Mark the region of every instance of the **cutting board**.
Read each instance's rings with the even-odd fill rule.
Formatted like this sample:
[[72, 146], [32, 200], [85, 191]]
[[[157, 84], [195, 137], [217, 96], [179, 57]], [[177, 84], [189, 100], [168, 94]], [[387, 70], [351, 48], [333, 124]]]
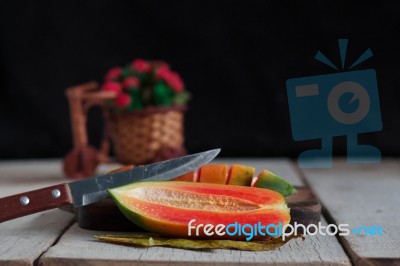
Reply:
[[[121, 213], [112, 199], [107, 199], [100, 202], [82, 207], [76, 210], [76, 216], [79, 226], [85, 229], [107, 231], [127, 231], [136, 232], [143, 231], [145, 230], [137, 226], [124, 217], [122, 213]], [[321, 206], [312, 193], [308, 188], [297, 187], [298, 193], [295, 194], [286, 198], [286, 200], [290, 209], [291, 219], [291, 223], [297, 222], [305, 225], [316, 224], [320, 221], [321, 213]]]

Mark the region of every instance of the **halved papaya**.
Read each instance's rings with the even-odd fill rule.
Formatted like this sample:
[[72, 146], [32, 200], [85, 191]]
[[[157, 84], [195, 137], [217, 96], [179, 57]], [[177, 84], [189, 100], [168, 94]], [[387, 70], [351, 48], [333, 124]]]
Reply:
[[[210, 224], [216, 226], [220, 224], [225, 226], [235, 223], [241, 225], [248, 224], [252, 225], [260, 222], [265, 226], [272, 224], [276, 225], [289, 223], [290, 217], [289, 210], [283, 196], [276, 192], [270, 190], [251, 187], [222, 185], [173, 181], [166, 182], [140, 182], [109, 190], [110, 195], [116, 202], [122, 213], [133, 222], [147, 230], [164, 236], [177, 237], [232, 239], [243, 239], [243, 237], [226, 235], [222, 236], [206, 236], [203, 230], [199, 230], [199, 235], [193, 229], [189, 236], [188, 223], [193, 220], [196, 225], [203, 225]], [[253, 239], [259, 239], [264, 237], [259, 235]]]
[[228, 173], [227, 184], [231, 185], [250, 186], [254, 175], [255, 169], [254, 167], [247, 166], [243, 165], [233, 164], [229, 170]]

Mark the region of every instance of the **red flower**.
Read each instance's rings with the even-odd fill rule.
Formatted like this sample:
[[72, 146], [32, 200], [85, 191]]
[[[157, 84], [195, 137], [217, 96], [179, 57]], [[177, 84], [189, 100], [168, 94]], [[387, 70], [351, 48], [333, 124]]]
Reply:
[[102, 87], [101, 90], [104, 91], [109, 91], [117, 93], [120, 93], [121, 91], [121, 87], [120, 83], [112, 81], [110, 81], [106, 82]]
[[182, 92], [184, 88], [184, 85], [182, 79], [181, 79], [179, 74], [175, 72], [171, 72], [167, 78], [165, 80], [168, 85], [176, 92]]
[[169, 66], [167, 64], [163, 64], [155, 71], [156, 79], [161, 79], [165, 81], [173, 90], [177, 92], [181, 92], [184, 88], [184, 85], [181, 79], [179, 74], [170, 70]]
[[139, 86], [139, 79], [135, 77], [128, 77], [123, 80], [123, 86], [125, 89], [129, 89], [133, 87], [136, 88]]
[[164, 64], [157, 68], [157, 69], [155, 73], [156, 77], [156, 79], [164, 79], [164, 80], [168, 79], [171, 74], [171, 72], [169, 66], [166, 64]]
[[151, 71], [151, 64], [148, 62], [142, 59], [137, 59], [135, 60], [134, 60], [131, 66], [134, 69], [138, 72], [141, 73], [143, 73]]
[[120, 77], [121, 73], [121, 68], [119, 67], [115, 67], [111, 69], [107, 72], [107, 73], [105, 77], [105, 80], [111, 80], [118, 79]]
[[114, 102], [118, 107], [123, 108], [127, 107], [132, 101], [131, 96], [125, 93], [120, 93], [116, 98], [114, 101]]

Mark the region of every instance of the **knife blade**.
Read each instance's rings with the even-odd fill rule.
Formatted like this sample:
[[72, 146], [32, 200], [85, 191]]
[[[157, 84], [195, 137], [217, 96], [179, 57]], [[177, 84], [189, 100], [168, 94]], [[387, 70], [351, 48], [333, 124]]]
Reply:
[[2, 222], [45, 210], [61, 207], [70, 203], [75, 207], [79, 207], [99, 201], [108, 197], [108, 189], [117, 187], [140, 181], [165, 181], [192, 171], [198, 168], [214, 159], [220, 151], [220, 149], [214, 149], [161, 162], [138, 167], [125, 171], [106, 174], [88, 179], [80, 180], [69, 183], [64, 183], [32, 191], [6, 197], [0, 199], [0, 222]]

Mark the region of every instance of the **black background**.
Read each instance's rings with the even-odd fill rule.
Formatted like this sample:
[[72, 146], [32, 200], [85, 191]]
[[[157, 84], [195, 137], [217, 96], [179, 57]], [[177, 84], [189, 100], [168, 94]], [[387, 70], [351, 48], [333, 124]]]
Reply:
[[[135, 58], [160, 59], [169, 62], [173, 69], [181, 73], [187, 88], [194, 95], [186, 119], [186, 145], [190, 153], [214, 147], [222, 147], [224, 156], [296, 156], [305, 149], [318, 146], [318, 141], [293, 142], [291, 135], [285, 81], [289, 78], [336, 72], [313, 58], [317, 50], [321, 50], [337, 65], [340, 61], [337, 38], [349, 38], [347, 63], [351, 63], [369, 47], [375, 56], [354, 69], [374, 68], [377, 72], [383, 125], [382, 132], [363, 134], [361, 141], [378, 147], [386, 155], [399, 155], [400, 113], [399, 97], [400, 93], [400, 3], [396, 1], [232, 1], [111, 1], [91, 0], [82, 1], [0, 1], [0, 158], [61, 157], [72, 147], [67, 99], [63, 93], [67, 87], [92, 80], [100, 81], [109, 68], [127, 63]], [[90, 113], [89, 129], [92, 144], [97, 145], [101, 137], [102, 127], [100, 112], [95, 110]], [[344, 137], [335, 138], [334, 154], [344, 154], [345, 146]]]

